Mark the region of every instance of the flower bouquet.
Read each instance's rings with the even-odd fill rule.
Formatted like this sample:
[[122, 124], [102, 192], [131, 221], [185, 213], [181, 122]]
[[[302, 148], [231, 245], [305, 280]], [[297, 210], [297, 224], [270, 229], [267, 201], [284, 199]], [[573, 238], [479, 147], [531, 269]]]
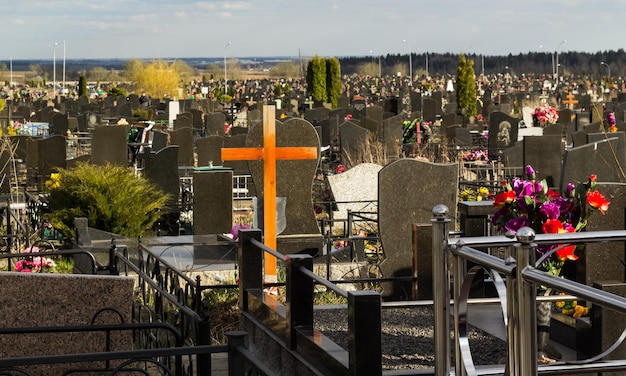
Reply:
[[[492, 217], [492, 223], [498, 230], [515, 232], [522, 227], [526, 226], [531, 228], [537, 233], [555, 233], [578, 232], [584, 229], [592, 212], [599, 211], [604, 215], [610, 204], [602, 194], [596, 190], [596, 175], [591, 175], [588, 181], [580, 184], [576, 188], [572, 183], [568, 184], [563, 196], [557, 192], [548, 188], [546, 181], [537, 181], [535, 172], [531, 166], [526, 166], [525, 171], [528, 179], [514, 178], [511, 182], [503, 181], [504, 191], [496, 196], [493, 205], [498, 209]], [[546, 245], [536, 247], [538, 260], [542, 261], [539, 268], [558, 277], [565, 261], [570, 260], [574, 261], [578, 258], [575, 254], [575, 246]]]
[[538, 126], [543, 127], [554, 124], [556, 123], [559, 117], [557, 110], [553, 107], [546, 105], [541, 105], [535, 109], [532, 115], [534, 126]]

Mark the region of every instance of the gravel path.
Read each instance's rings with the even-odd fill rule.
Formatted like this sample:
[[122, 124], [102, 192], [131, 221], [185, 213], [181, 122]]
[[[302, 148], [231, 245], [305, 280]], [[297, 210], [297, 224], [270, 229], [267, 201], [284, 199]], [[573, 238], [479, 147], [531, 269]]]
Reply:
[[[405, 308], [386, 308], [382, 310], [382, 319], [383, 323], [382, 336], [383, 369], [392, 370], [433, 368], [435, 364], [434, 347], [434, 316], [432, 307], [428, 306]], [[475, 328], [471, 327], [468, 335], [475, 365], [496, 364], [506, 356], [506, 343], [503, 341]], [[345, 309], [321, 309], [314, 312], [314, 323], [315, 329], [323, 333], [340, 346], [347, 350], [347, 313]]]

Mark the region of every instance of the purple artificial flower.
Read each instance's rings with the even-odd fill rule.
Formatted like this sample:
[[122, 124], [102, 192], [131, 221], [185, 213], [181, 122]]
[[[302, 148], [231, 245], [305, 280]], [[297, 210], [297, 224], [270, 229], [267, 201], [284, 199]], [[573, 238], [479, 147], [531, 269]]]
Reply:
[[529, 224], [528, 219], [523, 216], [519, 216], [521, 217], [517, 217], [510, 220], [506, 223], [505, 228], [507, 231], [511, 231], [515, 233], [522, 227], [530, 225]]
[[609, 112], [608, 114], [607, 112], [606, 119], [609, 126], [612, 126], [616, 124], [616, 121], [615, 116], [613, 112]]
[[525, 169], [526, 174], [529, 179], [533, 180], [536, 178], [536, 174], [534, 169], [529, 165], [527, 165]]
[[543, 188], [542, 182], [540, 181], [535, 181], [534, 186], [534, 192], [542, 192]]
[[231, 229], [231, 234], [233, 238], [233, 240], [237, 240], [238, 238], [238, 232], [239, 230], [248, 229], [250, 228], [250, 225], [242, 225], [238, 223]]
[[558, 219], [561, 213], [561, 207], [557, 204], [551, 201], [542, 204], [539, 209], [539, 212], [548, 219]]
[[575, 191], [575, 185], [569, 182], [566, 188], [566, 196], [569, 197], [574, 197]]
[[515, 178], [512, 183], [513, 190], [516, 192], [517, 196], [522, 198], [525, 196], [531, 196], [533, 193], [533, 185], [530, 181], [517, 178]]

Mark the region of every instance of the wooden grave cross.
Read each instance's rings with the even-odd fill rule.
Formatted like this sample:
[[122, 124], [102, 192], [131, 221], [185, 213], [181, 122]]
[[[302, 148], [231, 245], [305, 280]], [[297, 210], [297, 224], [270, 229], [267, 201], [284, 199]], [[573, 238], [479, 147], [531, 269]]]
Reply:
[[579, 103], [579, 101], [574, 99], [574, 94], [570, 93], [569, 92], [566, 96], [567, 100], [563, 100], [562, 103], [568, 105], [569, 108], [573, 110], [573, 107], [574, 105]]
[[[318, 147], [276, 147], [275, 107], [271, 105], [263, 105], [263, 147], [235, 148], [221, 148], [222, 160], [226, 161], [263, 160], [263, 222], [264, 244], [271, 249], [277, 250], [276, 217], [276, 166], [278, 160], [295, 160], [318, 159]], [[265, 255], [265, 278], [269, 282], [275, 282], [276, 274], [276, 258], [270, 255]]]

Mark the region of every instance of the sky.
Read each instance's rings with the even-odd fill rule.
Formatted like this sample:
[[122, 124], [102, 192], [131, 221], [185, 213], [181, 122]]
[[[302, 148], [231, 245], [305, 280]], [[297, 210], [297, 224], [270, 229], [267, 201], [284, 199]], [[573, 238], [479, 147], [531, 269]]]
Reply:
[[572, 51], [591, 52], [618, 50], [626, 45], [626, 0], [453, 0], [261, 0], [239, 1], [140, 0], [0, 0], [3, 35], [0, 50], [0, 61], [31, 59], [65, 59], [137, 58], [146, 59], [200, 57], [223, 58], [285, 56], [371, 56], [428, 52], [472, 53], [491, 56], [536, 52]]

